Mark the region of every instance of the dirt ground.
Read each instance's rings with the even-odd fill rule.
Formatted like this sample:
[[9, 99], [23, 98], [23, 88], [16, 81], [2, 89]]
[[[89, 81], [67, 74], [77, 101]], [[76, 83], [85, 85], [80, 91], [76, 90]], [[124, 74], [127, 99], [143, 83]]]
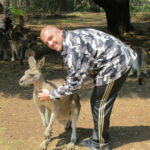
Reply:
[[[38, 150], [40, 144], [44, 138], [43, 135], [44, 131], [40, 117], [36, 107], [32, 100], [32, 91], [33, 87], [31, 86], [24, 88], [20, 87], [18, 83], [19, 80], [28, 66], [26, 63], [23, 67], [18, 61], [10, 62], [12, 61], [4, 61], [0, 60], [0, 150]], [[150, 150], [150, 115], [149, 111], [150, 107], [150, 78], [144, 78], [144, 85], [139, 86], [135, 77], [128, 78], [119, 94], [119, 95], [114, 105], [113, 111], [111, 116], [110, 125], [111, 148], [114, 150]], [[80, 141], [91, 136], [92, 132], [93, 125], [90, 108], [89, 98], [91, 93], [92, 85], [91, 81], [87, 79], [83, 87], [79, 92], [81, 99], [81, 110], [77, 126], [77, 130], [78, 140], [77, 145], [74, 149], [81, 150], [86, 150], [86, 148], [80, 147], [78, 144]], [[61, 62], [62, 61], [59, 55], [46, 49], [40, 42], [39, 44], [39, 48], [37, 51], [37, 59], [44, 55], [46, 58], [46, 62], [45, 66], [42, 71], [46, 79], [50, 80], [59, 79], [65, 76], [65, 74]], [[136, 35], [130, 36], [125, 38], [126, 43], [133, 44], [138, 46], [141, 45], [147, 51], [148, 55], [147, 62], [148, 62], [147, 69], [150, 75], [150, 20], [144, 21], [140, 19], [135, 17], [132, 22], [136, 29], [139, 29]], [[49, 145], [48, 150], [52, 149], [57, 150], [63, 149], [70, 139], [71, 131], [64, 132], [64, 131], [60, 124], [56, 121], [54, 125], [53, 139]], [[45, 49], [45, 51], [41, 50]]]

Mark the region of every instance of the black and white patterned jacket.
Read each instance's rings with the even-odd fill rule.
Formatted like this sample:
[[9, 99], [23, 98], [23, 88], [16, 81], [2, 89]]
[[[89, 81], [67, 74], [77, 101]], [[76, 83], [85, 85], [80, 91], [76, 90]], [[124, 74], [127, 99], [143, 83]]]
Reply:
[[69, 95], [76, 91], [76, 90], [80, 88], [84, 80], [88, 74], [92, 75], [94, 78], [94, 82], [96, 86], [101, 86], [99, 85], [107, 84], [119, 78], [129, 70], [132, 65], [132, 64], [136, 57], [136, 55], [131, 48], [130, 48], [118, 39], [111, 35], [104, 33], [104, 32], [93, 29], [85, 28], [87, 29], [80, 29], [67, 31], [63, 31], [64, 40], [63, 43], [63, 49], [61, 53], [63, 57], [64, 61], [68, 68], [68, 74], [66, 78], [66, 82], [61, 86], [57, 89], [53, 91], [50, 91], [50, 98], [53, 99], [61, 98], [62, 96]]

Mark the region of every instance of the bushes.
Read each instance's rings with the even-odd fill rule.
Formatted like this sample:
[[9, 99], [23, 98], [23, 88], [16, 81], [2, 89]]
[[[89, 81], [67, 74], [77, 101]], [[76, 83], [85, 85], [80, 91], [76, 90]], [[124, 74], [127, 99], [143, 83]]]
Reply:
[[149, 12], [150, 8], [150, 0], [130, 0], [130, 10], [132, 13], [141, 12]]

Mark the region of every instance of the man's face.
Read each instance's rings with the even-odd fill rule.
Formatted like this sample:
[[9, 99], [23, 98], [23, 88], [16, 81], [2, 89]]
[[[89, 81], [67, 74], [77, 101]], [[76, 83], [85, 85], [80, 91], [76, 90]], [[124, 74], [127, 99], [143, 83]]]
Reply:
[[50, 48], [57, 51], [61, 51], [62, 49], [63, 44], [63, 40], [62, 31], [60, 30], [53, 30], [55, 31], [51, 30], [46, 30], [42, 36], [41, 35], [41, 40]]

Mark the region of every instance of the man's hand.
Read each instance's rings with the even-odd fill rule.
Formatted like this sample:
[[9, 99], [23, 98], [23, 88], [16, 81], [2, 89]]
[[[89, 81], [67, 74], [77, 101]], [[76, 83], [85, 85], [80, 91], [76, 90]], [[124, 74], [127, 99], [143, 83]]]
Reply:
[[49, 94], [49, 90], [45, 89], [43, 89], [39, 92], [38, 97], [39, 99], [43, 101], [48, 100], [50, 100]]

